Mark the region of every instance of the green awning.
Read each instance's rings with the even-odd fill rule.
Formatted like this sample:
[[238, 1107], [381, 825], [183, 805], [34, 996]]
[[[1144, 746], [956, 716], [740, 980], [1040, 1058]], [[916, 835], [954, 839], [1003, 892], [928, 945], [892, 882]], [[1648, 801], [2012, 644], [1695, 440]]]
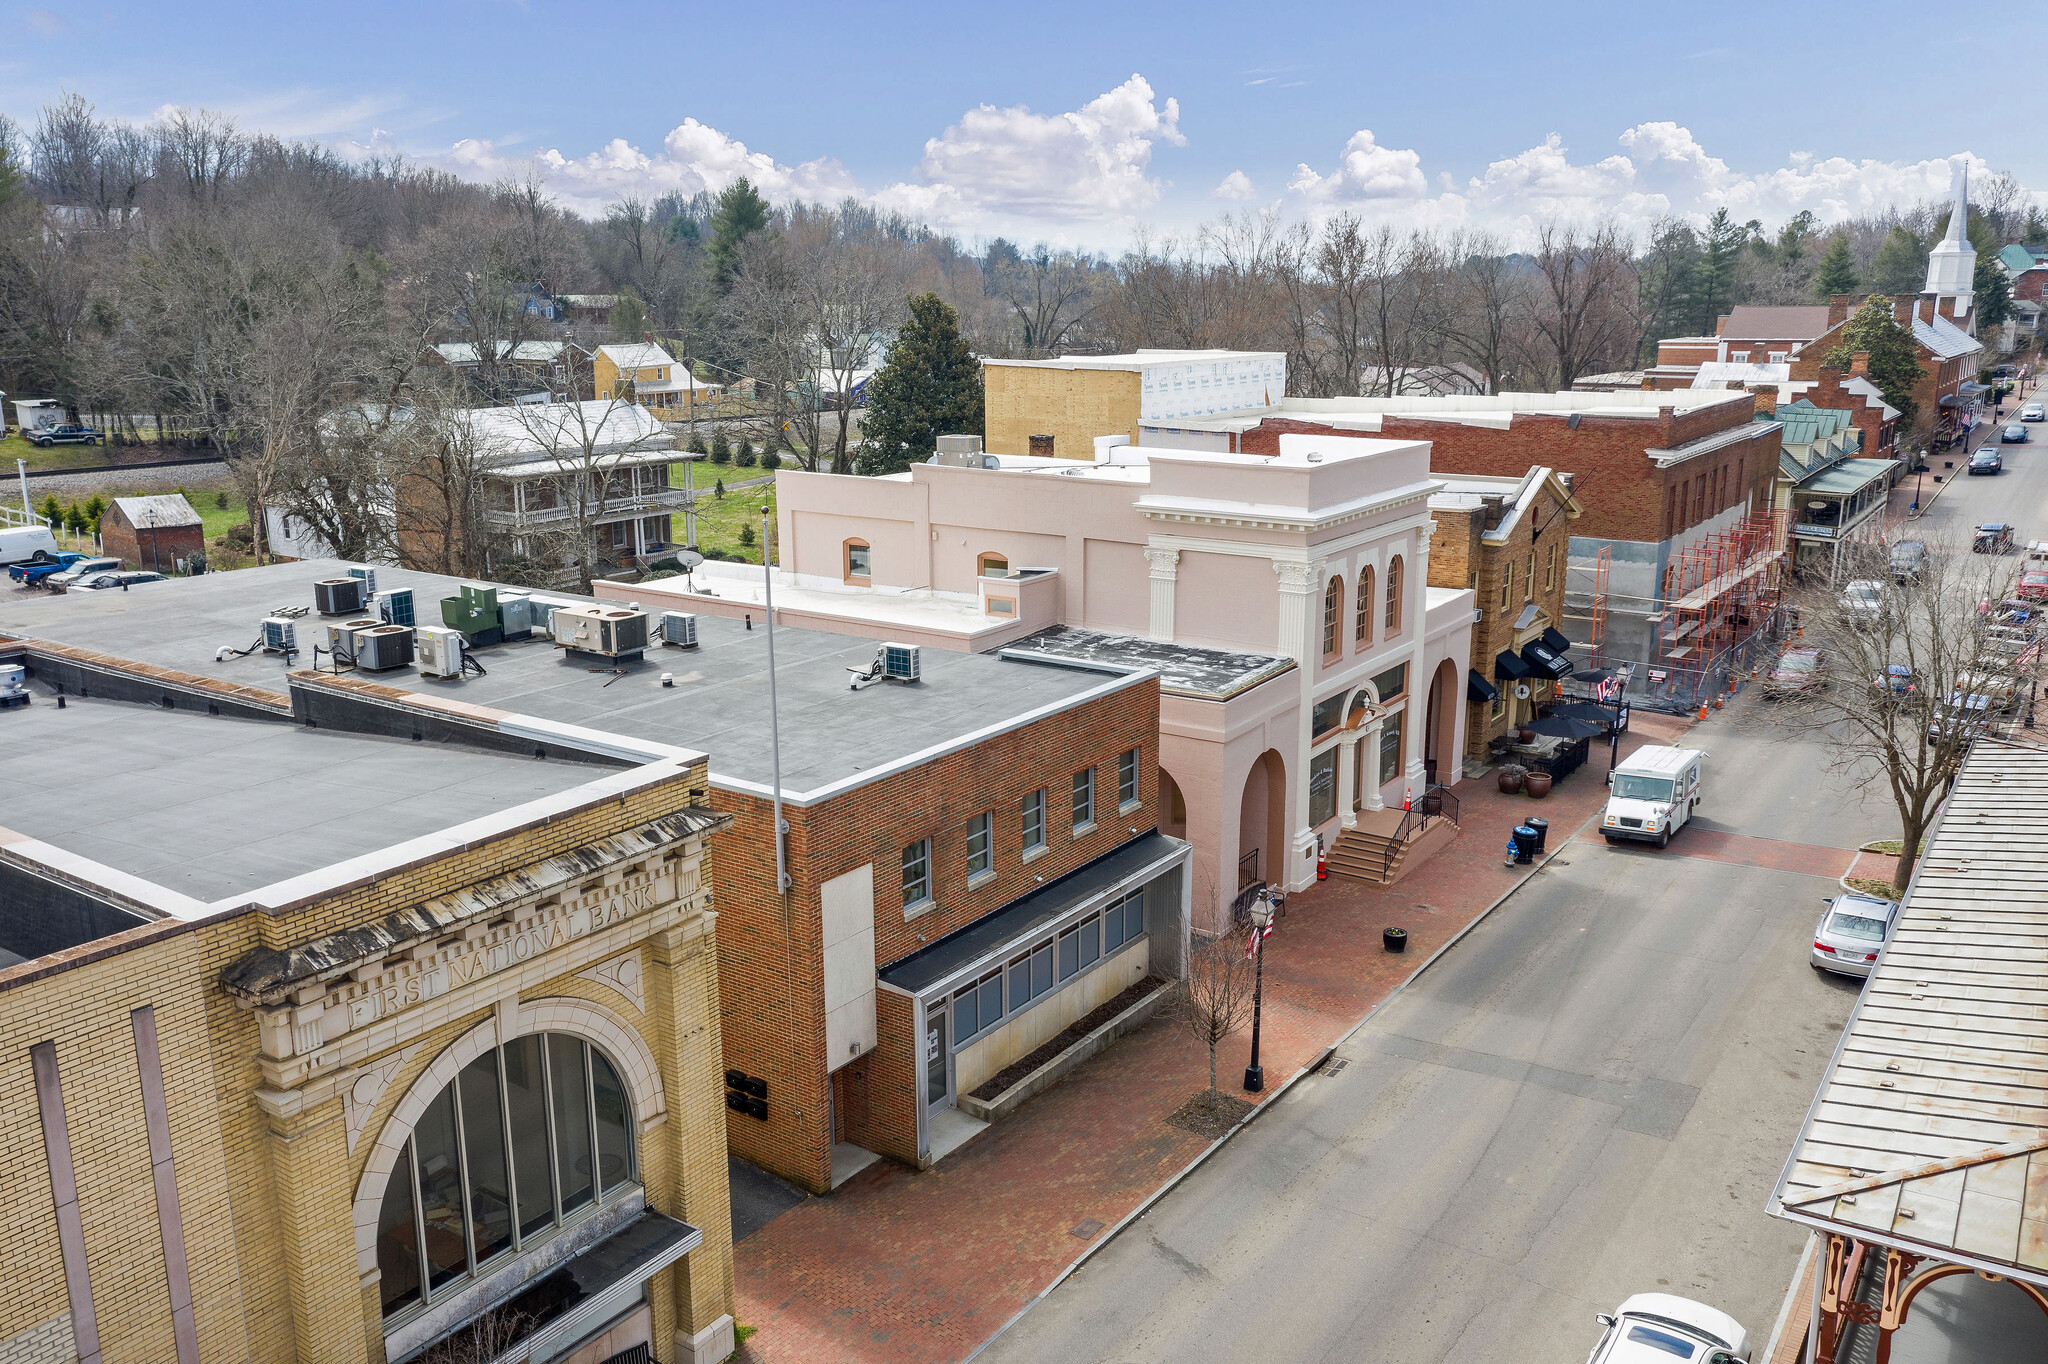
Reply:
[[1829, 468], [1811, 480], [1798, 485], [1798, 492], [1838, 495], [1852, 494], [1887, 476], [1897, 467], [1897, 461], [1859, 458], [1845, 461]]

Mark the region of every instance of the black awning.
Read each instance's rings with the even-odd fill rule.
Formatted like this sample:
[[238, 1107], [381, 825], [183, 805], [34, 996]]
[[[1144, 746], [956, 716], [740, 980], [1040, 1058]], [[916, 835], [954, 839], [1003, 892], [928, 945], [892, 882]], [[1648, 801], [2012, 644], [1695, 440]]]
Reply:
[[1540, 639], [1531, 641], [1521, 649], [1521, 656], [1528, 664], [1533, 675], [1552, 680], [1562, 679], [1571, 676], [1573, 668], [1568, 657], [1554, 650]]
[[1559, 631], [1553, 627], [1547, 627], [1540, 637], [1543, 643], [1560, 656], [1568, 656], [1572, 642]]
[[1108, 893], [1134, 876], [1154, 874], [1186, 854], [1186, 844], [1153, 830], [1128, 841], [1123, 845], [899, 960], [881, 968], [879, 980], [909, 994], [919, 994], [963, 967], [999, 952], [1071, 910]]
[[1468, 680], [1467, 693], [1469, 701], [1484, 704], [1490, 703], [1498, 697], [1498, 690], [1475, 670], [1468, 669]]
[[1517, 681], [1531, 676], [1533, 672], [1531, 665], [1521, 656], [1512, 651], [1503, 651], [1496, 655], [1494, 662], [1494, 679], [1504, 681]]

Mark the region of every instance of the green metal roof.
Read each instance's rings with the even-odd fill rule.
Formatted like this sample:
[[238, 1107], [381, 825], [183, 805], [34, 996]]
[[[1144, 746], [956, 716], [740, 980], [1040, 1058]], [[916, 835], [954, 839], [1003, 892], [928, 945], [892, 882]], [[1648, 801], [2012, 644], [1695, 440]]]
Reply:
[[1859, 458], [1845, 461], [1826, 470], [1798, 488], [1801, 493], [1851, 494], [1888, 475], [1895, 466], [1895, 461]]
[[2008, 244], [1999, 253], [2000, 264], [2009, 270], [2019, 271], [2029, 269], [2037, 263], [2037, 258], [2029, 248], [2020, 244]]

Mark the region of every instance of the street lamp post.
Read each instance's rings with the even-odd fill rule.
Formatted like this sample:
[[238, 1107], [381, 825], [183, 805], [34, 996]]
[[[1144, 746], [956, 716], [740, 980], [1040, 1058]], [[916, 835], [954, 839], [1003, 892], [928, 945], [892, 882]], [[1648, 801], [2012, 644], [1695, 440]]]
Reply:
[[1263, 1069], [1259, 1062], [1263, 967], [1263, 941], [1275, 915], [1269, 887], [1262, 887], [1250, 908], [1252, 926], [1251, 949], [1255, 962], [1255, 981], [1250, 1062], [1245, 1070], [1244, 1089], [1248, 1092], [1260, 1092], [1263, 1088]]
[[1626, 689], [1636, 666], [1631, 662], [1622, 665], [1617, 671], [1614, 705], [1615, 718], [1610, 730], [1610, 774], [1617, 768], [1622, 718]]

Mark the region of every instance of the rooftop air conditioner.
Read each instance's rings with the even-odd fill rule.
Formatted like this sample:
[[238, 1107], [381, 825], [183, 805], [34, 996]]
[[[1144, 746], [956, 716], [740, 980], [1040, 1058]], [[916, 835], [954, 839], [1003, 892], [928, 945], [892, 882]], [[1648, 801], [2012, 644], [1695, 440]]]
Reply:
[[642, 655], [649, 641], [649, 622], [647, 613], [602, 603], [558, 608], [553, 612], [550, 623], [554, 643], [569, 650], [615, 659], [637, 659]]
[[380, 619], [388, 624], [411, 627], [417, 624], [412, 590], [407, 589], [387, 592], [378, 594], [376, 599], [377, 613]]
[[865, 668], [847, 668], [852, 675], [850, 689], [859, 690], [885, 680], [907, 683], [919, 682], [921, 674], [921, 646], [886, 641], [877, 648], [874, 662]]
[[13, 664], [0, 667], [0, 709], [29, 705], [30, 697], [25, 685], [26, 672], [24, 665]]
[[463, 632], [471, 648], [497, 644], [502, 639], [501, 618], [497, 592], [494, 587], [466, 584], [459, 587], [458, 596], [441, 599], [442, 624]]
[[693, 613], [669, 611], [663, 613], [661, 620], [661, 634], [665, 644], [678, 647], [693, 648], [698, 645], [697, 618]]
[[498, 602], [502, 633], [504, 640], [526, 639], [534, 626], [535, 614], [533, 599], [524, 595], [506, 595], [500, 597]]
[[361, 578], [346, 577], [319, 581], [314, 584], [316, 610], [322, 615], [344, 615], [363, 611], [367, 601], [365, 582]]
[[413, 662], [415, 638], [412, 627], [381, 623], [359, 631], [354, 637], [355, 661], [358, 668], [367, 671], [387, 671]]
[[263, 652], [289, 654], [297, 652], [295, 623], [292, 619], [274, 616], [265, 618], [261, 624]]
[[462, 631], [448, 627], [420, 626], [415, 630], [418, 668], [423, 677], [456, 678], [462, 674], [465, 642]]
[[337, 661], [352, 662], [357, 650], [356, 638], [360, 632], [379, 626], [380, 622], [374, 619], [359, 619], [330, 623], [326, 626], [327, 648]]
[[361, 580], [364, 586], [365, 600], [374, 599], [377, 594], [377, 586], [376, 569], [368, 567], [353, 567], [349, 569], [349, 576]]

